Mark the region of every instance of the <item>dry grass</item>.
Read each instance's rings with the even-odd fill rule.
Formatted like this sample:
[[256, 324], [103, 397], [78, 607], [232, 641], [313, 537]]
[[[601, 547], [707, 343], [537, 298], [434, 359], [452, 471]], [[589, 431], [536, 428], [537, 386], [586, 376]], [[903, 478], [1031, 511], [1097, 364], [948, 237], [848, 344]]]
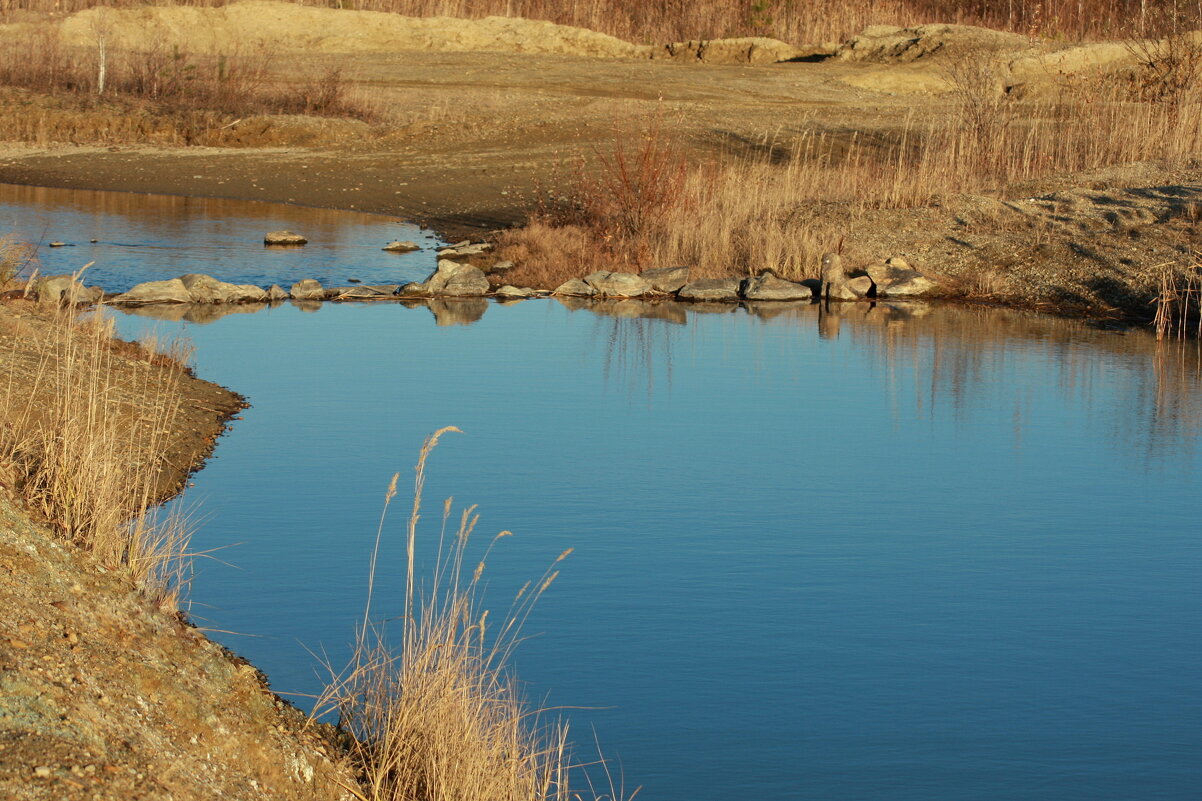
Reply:
[[1194, 253], [1190, 264], [1184, 267], [1175, 263], [1160, 264], [1159, 287], [1155, 302], [1155, 312], [1153, 324], [1157, 340], [1173, 339], [1182, 340], [1192, 336], [1202, 340], [1202, 255]]
[[[788, 142], [766, 138], [751, 148], [756, 156], [733, 155], [678, 172], [663, 154], [673, 152], [656, 124], [625, 137], [614, 155], [589, 155], [569, 199], [549, 214], [544, 209], [527, 230], [501, 235], [502, 255], [521, 265], [528, 258], [535, 266], [518, 275], [546, 288], [582, 274], [580, 254], [590, 252], [582, 234], [592, 238], [593, 263], [617, 264], [629, 270], [688, 263], [699, 277], [747, 276], [768, 268], [790, 278], [816, 277], [821, 253], [836, 248], [855, 220], [872, 210], [928, 207], [960, 192], [1004, 197], [1030, 180], [1142, 161], [1183, 164], [1202, 157], [1202, 86], [1169, 80], [1169, 93], [1149, 93], [1151, 67], [1133, 75], [1065, 86], [1056, 98], [1025, 102], [1001, 93], [998, 77], [979, 63], [962, 62], [946, 70], [953, 89], [944, 112], [923, 120], [909, 119], [893, 132], [872, 136], [810, 130]], [[1197, 45], [1184, 62], [1202, 61]]]
[[353, 738], [353, 752], [362, 774], [362, 787], [352, 791], [370, 801], [566, 801], [569, 797], [566, 725], [548, 721], [525, 703], [508, 665], [529, 610], [558, 575], [556, 567], [571, 551], [563, 552], [540, 580], [521, 588], [507, 616], [494, 624], [479, 603], [485, 562], [503, 531], [476, 557], [470, 556], [470, 542], [478, 519], [472, 506], [452, 520], [452, 501], [445, 502], [432, 582], [420, 590], [415, 572], [418, 531], [427, 458], [442, 436], [457, 429], [448, 426], [427, 438], [417, 462], [413, 505], [405, 532], [407, 553], [404, 609], [392, 611], [399, 633], [373, 617], [372, 597], [377, 576], [377, 559], [390, 501], [396, 496], [398, 475], [393, 477], [386, 496], [369, 575], [369, 596], [351, 665], [331, 686], [318, 708], [336, 707], [343, 727]]
[[[651, 3], [644, 0], [356, 0], [338, 7], [391, 12], [414, 16], [480, 17], [498, 15], [547, 20], [601, 31], [631, 41], [651, 43], [750, 35], [769, 36], [796, 43], [813, 43], [840, 40], [872, 24], [909, 25], [933, 22], [953, 22], [973, 24], [1051, 38], [1069, 39], [1156, 35], [1167, 31], [1202, 27], [1202, 4], [1194, 0], [1008, 0], [1000, 3], [989, 0], [764, 0], [703, 0]], [[0, 0], [0, 17], [20, 12], [67, 13], [98, 5], [135, 6], [143, 4], [133, 0]], [[222, 0], [176, 0], [184, 5], [202, 6], [223, 5]], [[311, 5], [329, 5], [325, 0], [300, 0]]]
[[[144, 591], [165, 608], [175, 608], [187, 579], [189, 525], [184, 517], [158, 509], [161, 472], [165, 465], [169, 435], [183, 398], [179, 382], [185, 371], [184, 365], [158, 358], [162, 370], [119, 370], [112, 320], [98, 315], [78, 323], [74, 307], [58, 309], [51, 325], [31, 328], [25, 335], [35, 340], [19, 344], [39, 353], [31, 374], [19, 376], [10, 371], [0, 399], [0, 459], [10, 473], [5, 481], [23, 495], [30, 507], [57, 529], [65, 539], [89, 551], [106, 567], [127, 570]], [[5, 360], [15, 366], [16, 354], [4, 353]]]
[[28, 270], [34, 263], [36, 252], [35, 247], [10, 235], [0, 236], [0, 291], [4, 291], [8, 287], [9, 283]]

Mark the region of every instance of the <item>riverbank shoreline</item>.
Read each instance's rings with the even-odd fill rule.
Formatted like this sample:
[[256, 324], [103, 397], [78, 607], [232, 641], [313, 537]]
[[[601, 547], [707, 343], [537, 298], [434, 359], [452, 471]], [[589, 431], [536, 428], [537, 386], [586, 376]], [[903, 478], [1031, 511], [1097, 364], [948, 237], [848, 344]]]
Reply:
[[[107, 567], [97, 555], [64, 540], [57, 520], [45, 518], [26, 503], [13, 465], [5, 465], [0, 489], [0, 651], [0, 795], [18, 801], [49, 799], [195, 799], [215, 797], [309, 799], [343, 798], [354, 779], [330, 733], [272, 692], [264, 676], [247, 662], [205, 636], [186, 615], [150, 596], [127, 569]], [[175, 494], [212, 454], [216, 442], [247, 402], [240, 395], [186, 373], [146, 349], [113, 339], [102, 379], [104, 396], [120, 397], [135, 380], [178, 381], [184, 402], [171, 420], [157, 492], [163, 500]], [[41, 409], [53, 403], [53, 389], [39, 364], [46, 352], [34, 345], [63, 321], [46, 305], [10, 298], [0, 301], [0, 343], [9, 383], [4, 424], [10, 432], [25, 403]], [[143, 436], [139, 410], [133, 409], [117, 425], [125, 436]]]

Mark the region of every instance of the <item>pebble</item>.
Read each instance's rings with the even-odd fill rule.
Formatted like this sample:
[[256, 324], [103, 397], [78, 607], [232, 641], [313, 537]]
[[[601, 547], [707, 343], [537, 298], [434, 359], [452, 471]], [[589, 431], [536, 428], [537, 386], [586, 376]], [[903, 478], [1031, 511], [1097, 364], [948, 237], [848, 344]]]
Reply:
[[40, 778], [49, 778], [52, 774], [52, 769], [47, 766], [38, 766], [34, 768], [34, 775]]

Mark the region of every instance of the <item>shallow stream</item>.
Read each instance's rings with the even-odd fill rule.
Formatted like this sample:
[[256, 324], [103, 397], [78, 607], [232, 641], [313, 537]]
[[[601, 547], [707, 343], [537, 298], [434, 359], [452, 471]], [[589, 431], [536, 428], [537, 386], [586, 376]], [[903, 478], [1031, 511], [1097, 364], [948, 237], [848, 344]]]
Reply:
[[[739, 309], [622, 302], [591, 307], [534, 299], [511, 306], [473, 300], [426, 307], [324, 304], [314, 314], [290, 305], [198, 323], [120, 315], [124, 335], [181, 333], [195, 343], [197, 374], [243, 392], [252, 402], [185, 497], [205, 519], [193, 545], [204, 552], [192, 590], [194, 616], [267, 673], [278, 692], [312, 693], [320, 686], [318, 652], [339, 663], [362, 609], [368, 558], [387, 482], [400, 470], [403, 490], [382, 561], [390, 573], [381, 608], [398, 609], [406, 484], [423, 437], [442, 425], [462, 427], [431, 456], [423, 541], [435, 538], [442, 498], [479, 505], [481, 541], [510, 529], [488, 561], [490, 594], [503, 601], [568, 547], [576, 549], [531, 619], [516, 663], [532, 699], [569, 710], [584, 758], [595, 739], [646, 801], [727, 801], [731, 799], [1194, 799], [1202, 785], [1202, 542], [1202, 376], [1196, 349], [1157, 348], [1150, 338], [1022, 312], [913, 305], [763, 305]], [[288, 222], [348, 246], [319, 245], [331, 276], [366, 276], [366, 242], [411, 237], [387, 219], [275, 207], [265, 218], [199, 201], [179, 201], [164, 232], [149, 211], [127, 211], [128, 274], [159, 279], [192, 270], [138, 241], [171, 241], [171, 253], [202, 251], [221, 230], [227, 279], [285, 283], [285, 266], [257, 262], [228, 243]], [[4, 192], [3, 214], [77, 241], [112, 224], [114, 200], [18, 198]], [[409, 256], [414, 278], [431, 268], [429, 252]], [[329, 215], [329, 229], [287, 215]]]

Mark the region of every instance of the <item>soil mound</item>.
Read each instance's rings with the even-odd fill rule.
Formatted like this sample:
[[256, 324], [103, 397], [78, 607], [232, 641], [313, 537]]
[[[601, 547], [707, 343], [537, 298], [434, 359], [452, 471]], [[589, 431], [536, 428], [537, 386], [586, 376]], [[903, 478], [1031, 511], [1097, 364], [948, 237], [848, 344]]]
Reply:
[[1033, 48], [1030, 38], [1025, 36], [966, 25], [932, 24], [908, 28], [889, 26], [871, 26], [845, 44], [838, 53], [839, 60], [890, 63], [906, 63], [938, 57], [955, 58], [970, 54], [979, 57], [991, 54], [1016, 53]]
[[608, 58], [648, 57], [650, 48], [638, 46], [604, 34], [548, 22], [499, 17], [470, 20], [444, 17], [414, 18], [391, 13], [329, 9], [268, 0], [248, 0], [217, 8], [171, 6], [123, 9], [93, 8], [64, 19], [60, 29], [64, 43], [93, 48], [99, 30], [106, 30], [108, 41], [117, 48], [142, 49], [179, 46], [193, 52], [220, 53], [264, 47], [279, 52], [299, 51], [332, 53], [424, 50], [447, 52], [496, 51], [518, 53], [555, 54]]

